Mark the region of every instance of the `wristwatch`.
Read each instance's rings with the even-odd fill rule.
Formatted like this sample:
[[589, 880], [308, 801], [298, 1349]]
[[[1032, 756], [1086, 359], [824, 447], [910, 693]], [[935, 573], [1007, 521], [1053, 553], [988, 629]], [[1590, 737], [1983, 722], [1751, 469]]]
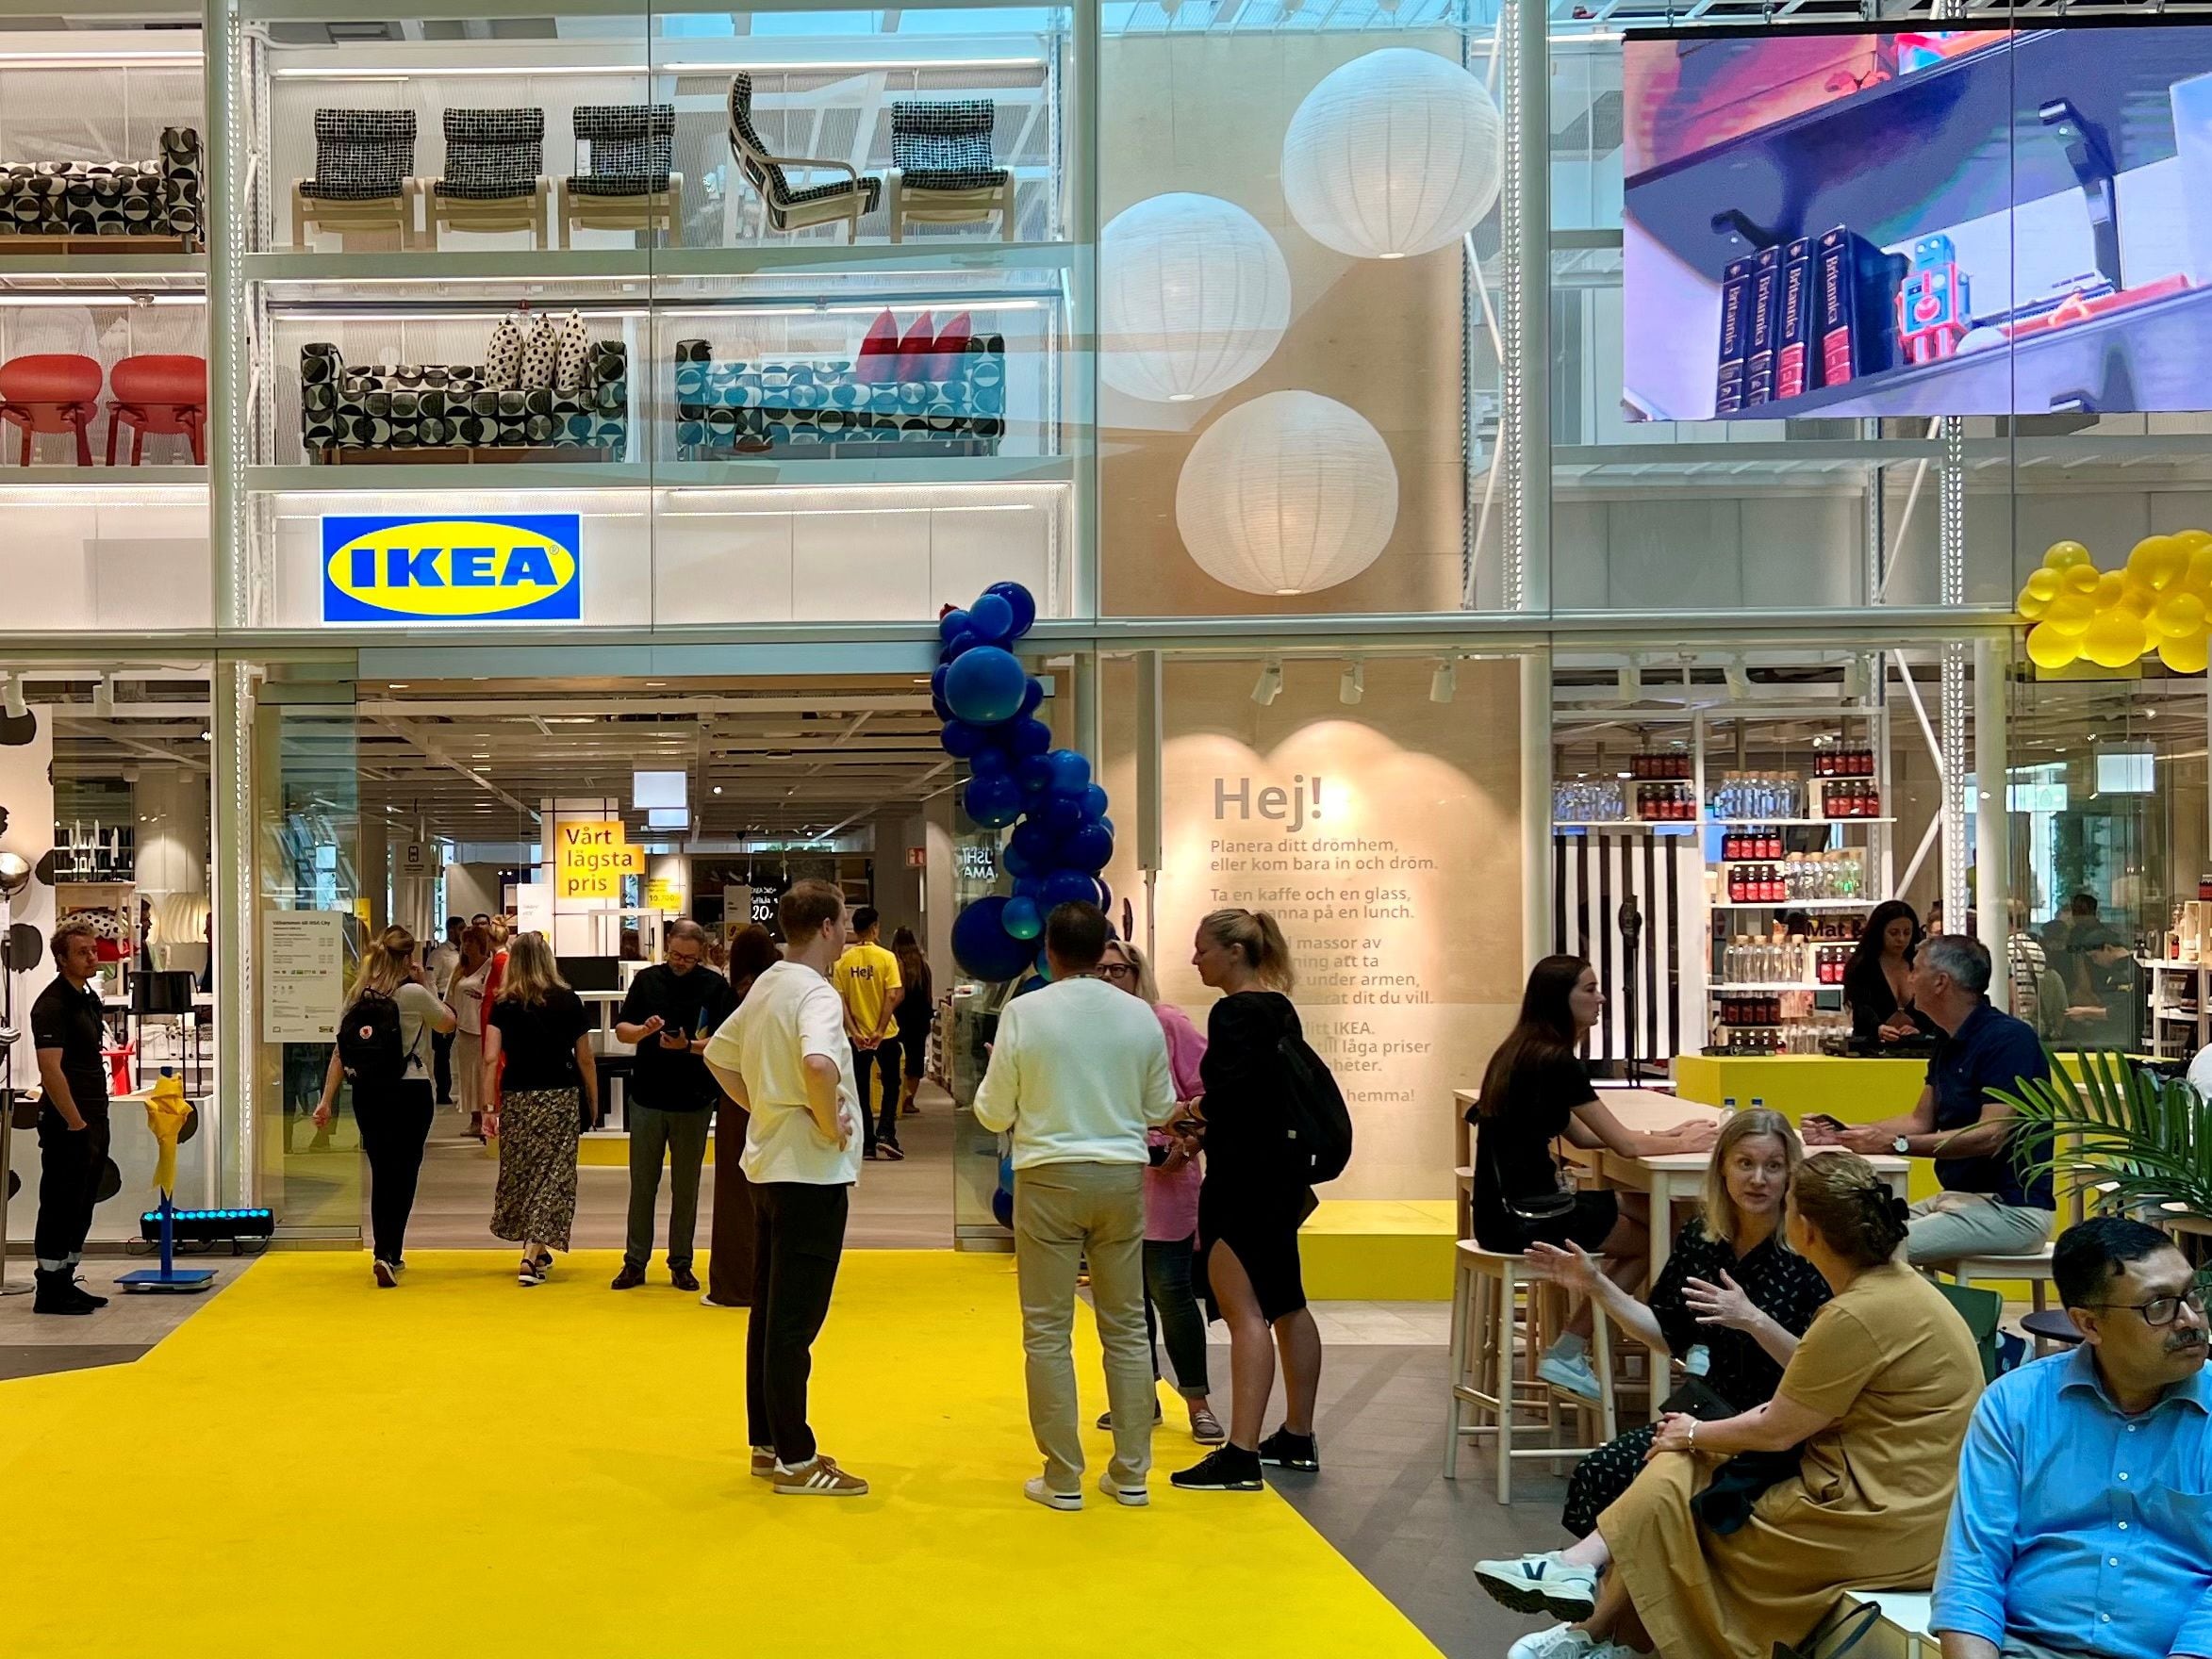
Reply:
[[1893, 1138], [1892, 1144], [1893, 1151], [1899, 1156], [1908, 1156], [1910, 1149], [1908, 1137], [1901, 1134]]

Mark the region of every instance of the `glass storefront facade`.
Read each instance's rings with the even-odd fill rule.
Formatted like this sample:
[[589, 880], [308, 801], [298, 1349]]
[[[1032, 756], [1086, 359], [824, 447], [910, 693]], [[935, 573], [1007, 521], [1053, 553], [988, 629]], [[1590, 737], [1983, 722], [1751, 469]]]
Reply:
[[[2158, 953], [2206, 858], [2202, 688], [2150, 663], [2142, 679], [2037, 682], [2018, 655], [2014, 596], [2056, 539], [2111, 551], [2208, 519], [2205, 417], [2185, 413], [1669, 421], [1626, 398], [1629, 74], [1620, 9], [1444, 0], [785, 7], [417, 0], [392, 20], [324, 0], [223, 0], [149, 28], [95, 16], [0, 47], [0, 162], [144, 165], [161, 230], [0, 238], [0, 397], [25, 356], [82, 358], [99, 383], [82, 465], [73, 423], [41, 417], [0, 470], [0, 663], [58, 733], [148, 703], [132, 678], [194, 664], [198, 886], [211, 917], [212, 1190], [280, 1205], [299, 1228], [349, 1224], [359, 1194], [292, 1147], [315, 1081], [266, 1021], [268, 914], [385, 905], [407, 808], [369, 754], [392, 687], [535, 681], [677, 689], [700, 679], [929, 674], [939, 610], [1009, 579], [1036, 594], [1056, 731], [1105, 772], [1122, 830], [1110, 883], [1175, 980], [1194, 918], [1224, 902], [1277, 908], [1309, 965], [1311, 1022], [1391, 1133], [1359, 1196], [1440, 1196], [1450, 1189], [1445, 1097], [1503, 1030], [1531, 955], [1610, 948], [1626, 895], [1673, 930], [1608, 1059], [1725, 1043], [1724, 986], [1780, 982], [1731, 954], [1776, 901], [1730, 896], [1742, 864], [1856, 862], [1857, 888], [1810, 900], [1841, 931], [1855, 901], [1898, 894], [2002, 934], [2085, 892], [2144, 955]], [[126, 764], [173, 770], [181, 735], [107, 724], [78, 781], [12, 814], [0, 846], [47, 852], [74, 818], [107, 823]], [[1828, 756], [1865, 749], [1872, 813], [1822, 804]], [[1723, 845], [1736, 818], [1788, 830], [1771, 859]], [[106, 465], [109, 402], [156, 410]], [[1644, 784], [1680, 784], [1688, 820], [1638, 815]], [[1791, 809], [1724, 791], [1790, 778]], [[542, 571], [516, 555], [517, 521], [553, 550]], [[158, 357], [186, 389], [132, 384]]]

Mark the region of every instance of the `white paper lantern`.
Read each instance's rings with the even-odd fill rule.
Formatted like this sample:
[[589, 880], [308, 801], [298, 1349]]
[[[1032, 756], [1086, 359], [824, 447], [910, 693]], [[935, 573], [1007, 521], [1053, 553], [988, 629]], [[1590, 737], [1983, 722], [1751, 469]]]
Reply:
[[1309, 391], [1273, 392], [1230, 410], [1200, 435], [1180, 471], [1176, 497], [1177, 521], [1183, 542], [1197, 563], [1218, 581], [1245, 591], [1275, 596], [1309, 593], [1343, 583], [1372, 565], [1391, 537], [1397, 509], [1399, 485], [1387, 445], [1372, 424], [1347, 406]]
[[1290, 320], [1291, 288], [1287, 266], [1274, 238], [1252, 215], [1229, 201], [1178, 191], [1148, 198], [1119, 213], [1101, 233], [1099, 309], [1102, 378], [1131, 396], [1158, 402], [1184, 402], [1216, 395], [1246, 380], [1266, 361], [1279, 342]]
[[1502, 122], [1497, 107], [1480, 79], [1433, 52], [1390, 47], [1366, 55], [1330, 73], [1302, 102], [1286, 130], [1280, 173], [1293, 218], [1317, 241], [1353, 256], [1391, 259], [1430, 252], [1459, 239], [1488, 214], [1502, 189]]

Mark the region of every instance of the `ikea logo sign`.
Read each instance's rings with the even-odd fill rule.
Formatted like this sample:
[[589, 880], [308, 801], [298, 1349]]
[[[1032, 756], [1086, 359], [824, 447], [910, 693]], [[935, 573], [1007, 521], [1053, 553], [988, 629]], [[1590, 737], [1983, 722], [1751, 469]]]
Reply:
[[327, 515], [322, 520], [323, 619], [328, 622], [553, 621], [581, 620], [581, 534], [579, 514], [550, 514], [460, 519]]

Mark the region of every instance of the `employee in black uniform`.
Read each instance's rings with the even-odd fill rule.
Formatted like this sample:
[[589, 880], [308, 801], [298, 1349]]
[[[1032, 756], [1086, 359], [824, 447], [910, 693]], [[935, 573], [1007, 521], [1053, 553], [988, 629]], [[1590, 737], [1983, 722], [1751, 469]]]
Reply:
[[700, 1289], [692, 1267], [699, 1187], [712, 1115], [722, 1095], [702, 1058], [709, 1039], [735, 1010], [735, 999], [725, 977], [704, 965], [708, 941], [704, 928], [693, 921], [680, 919], [667, 930], [665, 961], [642, 970], [631, 983], [615, 1030], [619, 1040], [636, 1045], [636, 1063], [626, 1095], [625, 1117], [629, 1134], [630, 1197], [624, 1262], [611, 1288], [619, 1290], [641, 1286], [652, 1253], [662, 1163], [670, 1165], [672, 1199], [667, 1261], [675, 1288], [692, 1292]]
[[35, 1314], [87, 1315], [107, 1303], [75, 1285], [74, 1275], [91, 1223], [98, 1182], [107, 1160], [110, 1137], [105, 1059], [104, 1004], [92, 982], [98, 975], [97, 935], [91, 921], [63, 921], [50, 938], [58, 976], [36, 999], [30, 1011], [33, 1041], [43, 1093], [38, 1123], [41, 1173], [35, 1234]]

